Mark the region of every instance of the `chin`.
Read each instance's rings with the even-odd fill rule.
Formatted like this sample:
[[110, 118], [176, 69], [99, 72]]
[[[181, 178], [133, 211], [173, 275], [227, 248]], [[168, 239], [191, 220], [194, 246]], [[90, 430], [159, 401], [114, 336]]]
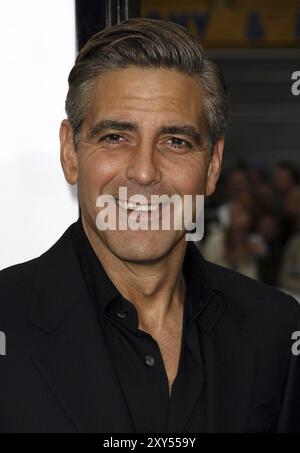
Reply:
[[176, 240], [174, 236], [174, 231], [172, 236], [164, 231], [151, 232], [147, 231], [127, 231], [123, 232], [117, 231], [119, 232], [106, 232], [105, 243], [114, 255], [125, 261], [148, 262], [158, 260], [164, 256], [174, 247]]

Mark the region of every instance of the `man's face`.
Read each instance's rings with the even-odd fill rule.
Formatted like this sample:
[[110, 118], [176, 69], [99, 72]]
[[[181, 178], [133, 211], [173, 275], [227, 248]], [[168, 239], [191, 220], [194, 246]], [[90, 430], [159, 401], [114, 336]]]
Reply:
[[134, 194], [144, 195], [150, 204], [151, 195], [193, 195], [210, 195], [214, 190], [220, 169], [223, 146], [222, 139], [215, 147], [214, 155], [212, 159], [208, 143], [208, 133], [203, 110], [203, 93], [198, 83], [191, 77], [172, 69], [145, 69], [130, 67], [102, 74], [94, 86], [88, 113], [81, 130], [78, 151], [74, 150], [70, 128], [66, 121], [62, 122], [61, 132], [62, 154], [61, 160], [67, 180], [71, 183], [78, 182], [79, 198], [84, 223], [114, 255], [123, 260], [138, 261], [147, 261], [162, 258], [180, 241], [184, 241], [185, 230], [178, 231], [174, 229], [155, 231], [151, 230], [101, 231], [96, 227], [96, 220], [99, 209], [96, 205], [96, 200], [101, 195], [110, 193], [117, 201], [119, 197], [119, 187], [127, 187], [128, 200]]

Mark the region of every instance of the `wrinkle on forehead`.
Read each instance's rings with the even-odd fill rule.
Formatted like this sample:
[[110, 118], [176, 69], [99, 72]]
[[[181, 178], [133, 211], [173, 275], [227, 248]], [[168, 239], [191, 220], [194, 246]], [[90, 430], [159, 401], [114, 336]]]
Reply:
[[132, 67], [104, 73], [95, 84], [91, 97], [90, 112], [91, 116], [98, 116], [102, 113], [123, 113], [136, 111], [138, 113], [152, 113], [154, 114], [167, 112], [184, 115], [197, 118], [197, 120], [202, 117], [202, 91], [198, 82], [190, 76], [173, 69], [147, 69]]
[[110, 102], [110, 110], [113, 110], [115, 105], [116, 111], [130, 111], [149, 112], [158, 113], [163, 111], [168, 112], [176, 112], [179, 110], [185, 110], [185, 102], [178, 100], [171, 99], [165, 98], [149, 99], [137, 98], [133, 99], [125, 98], [109, 98]]
[[100, 94], [104, 97], [115, 97], [121, 95], [124, 99], [129, 98], [133, 99], [135, 98], [149, 100], [162, 97], [168, 99], [180, 100], [183, 96], [186, 100], [186, 95], [189, 94], [194, 97], [197, 93], [202, 96], [200, 85], [193, 77], [173, 69], [163, 69], [137, 68], [135, 67], [122, 69], [105, 73], [101, 75], [95, 85], [94, 96]]

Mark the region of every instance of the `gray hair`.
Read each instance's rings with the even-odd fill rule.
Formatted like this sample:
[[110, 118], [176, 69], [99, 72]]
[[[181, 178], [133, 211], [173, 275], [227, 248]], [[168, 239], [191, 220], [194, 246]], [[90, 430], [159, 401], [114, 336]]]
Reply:
[[201, 45], [186, 28], [171, 22], [143, 18], [139, 19], [130, 19], [95, 34], [80, 51], [68, 78], [69, 88], [65, 104], [67, 116], [73, 131], [75, 146], [78, 147], [80, 130], [89, 108], [90, 93], [98, 76], [105, 72], [125, 68], [132, 65], [144, 68], [171, 68], [191, 76], [198, 80], [205, 93], [204, 104], [204, 114], [208, 129], [211, 148], [219, 139], [224, 137], [228, 116], [229, 99], [226, 86], [220, 69], [208, 59]]

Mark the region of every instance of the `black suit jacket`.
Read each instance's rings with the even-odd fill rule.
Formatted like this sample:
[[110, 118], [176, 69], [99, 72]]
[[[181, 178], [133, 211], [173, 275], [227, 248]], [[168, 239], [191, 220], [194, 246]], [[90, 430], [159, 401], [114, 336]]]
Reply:
[[[100, 433], [135, 432], [117, 379], [78, 263], [71, 238], [71, 226], [53, 247], [40, 257], [8, 268], [0, 272], [0, 330], [6, 334], [7, 347], [6, 356], [0, 356], [0, 432], [96, 432]], [[203, 373], [199, 380], [195, 401], [202, 396], [206, 423], [198, 431], [211, 432], [300, 432], [300, 360], [291, 353], [292, 333], [299, 330], [299, 307], [295, 300], [273, 288], [206, 261], [202, 258], [205, 269], [216, 289], [210, 302], [199, 319], [203, 362]], [[189, 242], [189, 247], [197, 247]]]

